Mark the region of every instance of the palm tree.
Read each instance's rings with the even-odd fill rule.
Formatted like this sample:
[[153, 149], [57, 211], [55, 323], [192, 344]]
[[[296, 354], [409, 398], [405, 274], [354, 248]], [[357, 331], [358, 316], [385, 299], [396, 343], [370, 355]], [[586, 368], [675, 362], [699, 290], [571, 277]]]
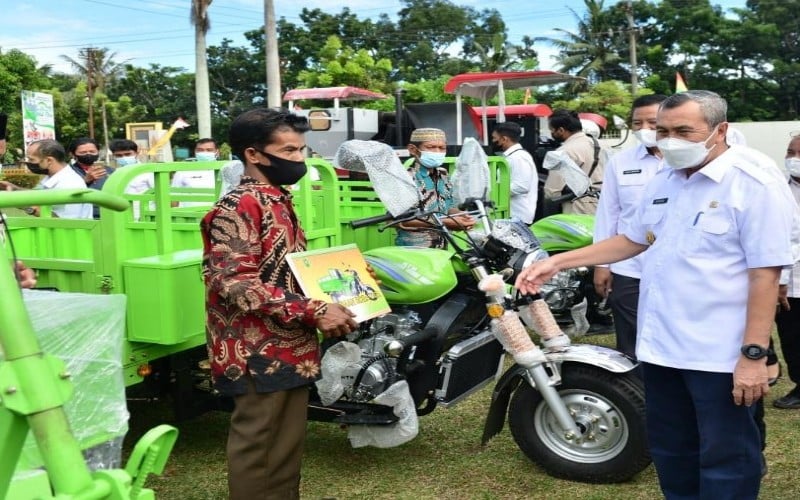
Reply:
[[510, 64], [514, 54], [515, 48], [506, 42], [506, 35], [503, 33], [495, 33], [486, 47], [478, 41], [473, 41], [472, 43], [479, 59], [480, 70], [486, 72], [494, 72], [507, 70]]
[[211, 137], [211, 113], [209, 79], [206, 50], [206, 35], [211, 26], [207, 11], [213, 0], [192, 0], [190, 20], [195, 29], [195, 83], [198, 129], [200, 138]]
[[93, 109], [95, 94], [99, 93], [101, 97], [101, 108], [104, 144], [108, 145], [108, 126], [105, 91], [106, 85], [121, 74], [124, 68], [124, 63], [116, 63], [113, 59], [117, 53], [109, 53], [109, 48], [101, 48], [87, 47], [79, 51], [80, 60], [76, 60], [66, 55], [61, 55], [62, 59], [70, 63], [75, 70], [87, 80], [87, 87], [89, 122], [89, 136], [94, 138], [94, 113]]
[[559, 59], [560, 71], [585, 78], [592, 82], [608, 79], [627, 79], [628, 77], [620, 78], [628, 74], [621, 64], [623, 59], [615, 48], [617, 38], [624, 36], [624, 31], [618, 26], [612, 25], [608, 14], [603, 11], [603, 0], [584, 0], [586, 13], [582, 18], [573, 8], [569, 8], [577, 22], [578, 29], [575, 33], [559, 28], [555, 28], [564, 38], [552, 38], [544, 37], [536, 39], [548, 42], [559, 49], [560, 55]]

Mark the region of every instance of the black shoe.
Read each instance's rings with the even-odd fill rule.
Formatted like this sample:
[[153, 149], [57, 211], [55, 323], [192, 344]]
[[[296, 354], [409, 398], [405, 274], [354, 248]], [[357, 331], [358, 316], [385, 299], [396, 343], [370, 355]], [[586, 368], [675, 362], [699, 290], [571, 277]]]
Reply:
[[800, 409], [800, 388], [796, 388], [794, 389], [784, 396], [773, 401], [773, 406], [777, 408], [784, 409]]
[[780, 379], [782, 376], [782, 365], [779, 363], [777, 363], [778, 367], [778, 372], [776, 376], [772, 378], [768, 378], [768, 385], [771, 387], [777, 384], [777, 383]]

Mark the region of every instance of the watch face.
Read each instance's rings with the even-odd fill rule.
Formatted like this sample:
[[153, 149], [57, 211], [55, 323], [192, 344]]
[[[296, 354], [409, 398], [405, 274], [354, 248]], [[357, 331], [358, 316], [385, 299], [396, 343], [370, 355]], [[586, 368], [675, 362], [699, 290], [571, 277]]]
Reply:
[[758, 345], [752, 344], [743, 347], [742, 352], [745, 356], [751, 359], [760, 359], [767, 355], [767, 350]]

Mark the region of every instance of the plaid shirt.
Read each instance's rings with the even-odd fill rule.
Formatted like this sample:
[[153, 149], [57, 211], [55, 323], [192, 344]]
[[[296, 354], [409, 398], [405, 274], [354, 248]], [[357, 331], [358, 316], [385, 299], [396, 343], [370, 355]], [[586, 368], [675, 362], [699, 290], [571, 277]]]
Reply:
[[203, 273], [206, 286], [207, 341], [212, 374], [216, 389], [227, 396], [246, 393], [245, 373], [251, 374], [258, 392], [270, 392], [286, 390], [311, 383], [318, 377], [320, 356], [315, 326], [316, 315], [326, 303], [304, 298], [285, 258], [288, 253], [306, 250], [306, 240], [293, 209], [290, 194], [284, 190], [244, 176], [240, 185], [220, 200], [200, 223], [204, 246]]

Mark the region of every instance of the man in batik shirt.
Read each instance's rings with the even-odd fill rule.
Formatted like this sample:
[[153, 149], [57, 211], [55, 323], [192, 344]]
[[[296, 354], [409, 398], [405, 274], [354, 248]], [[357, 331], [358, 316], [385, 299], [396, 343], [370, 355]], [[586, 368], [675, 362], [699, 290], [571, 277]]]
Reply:
[[351, 312], [341, 305], [305, 298], [285, 259], [288, 253], [306, 250], [306, 240], [293, 209], [290, 194], [282, 186], [297, 183], [306, 172], [303, 151], [305, 147], [304, 134], [308, 129], [307, 120], [283, 110], [255, 109], [238, 116], [231, 125], [229, 140], [233, 151], [244, 165], [244, 174], [239, 185], [222, 198], [201, 222], [204, 249], [203, 272], [206, 285], [207, 337], [214, 386], [220, 393], [233, 397], [235, 403], [227, 445], [229, 493], [231, 499], [299, 499], [300, 470], [307, 414], [308, 386], [318, 378], [320, 358], [317, 328], [327, 337], [345, 336], [357, 327]]
[[[442, 166], [446, 155], [446, 137], [444, 131], [434, 128], [418, 128], [412, 132], [407, 150], [414, 158], [414, 164], [408, 171], [420, 191], [422, 209], [426, 211], [434, 211], [440, 215], [459, 213], [453, 199], [452, 186], [448, 179], [447, 169]], [[434, 248], [446, 248], [446, 243], [439, 230], [433, 229], [430, 221], [416, 219], [400, 224], [397, 233], [396, 244], [400, 246], [416, 246]], [[454, 215], [443, 219], [445, 226], [451, 230], [469, 230], [475, 225], [475, 219], [468, 215]]]

